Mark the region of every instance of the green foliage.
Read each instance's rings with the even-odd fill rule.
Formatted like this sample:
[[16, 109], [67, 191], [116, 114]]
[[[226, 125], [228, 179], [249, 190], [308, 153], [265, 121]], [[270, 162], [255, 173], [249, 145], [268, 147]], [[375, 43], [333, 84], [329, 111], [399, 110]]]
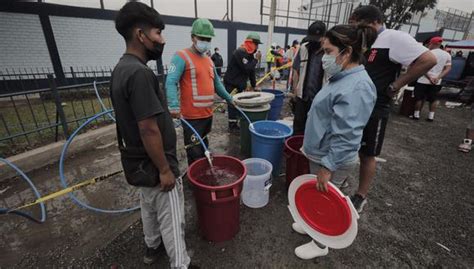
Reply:
[[408, 22], [412, 18], [414, 14], [419, 13], [423, 13], [425, 10], [434, 8], [437, 4], [437, 0], [370, 0], [370, 4], [378, 7], [382, 12], [385, 16], [385, 24], [387, 28], [394, 29], [399, 29], [403, 24]]

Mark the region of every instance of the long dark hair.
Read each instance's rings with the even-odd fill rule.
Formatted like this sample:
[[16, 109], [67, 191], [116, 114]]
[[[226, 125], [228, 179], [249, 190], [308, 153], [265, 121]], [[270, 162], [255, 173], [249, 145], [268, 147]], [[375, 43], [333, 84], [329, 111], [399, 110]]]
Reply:
[[350, 47], [352, 48], [351, 58], [351, 62], [362, 62], [363, 56], [366, 51], [370, 48], [375, 41], [377, 37], [377, 33], [375, 29], [367, 25], [360, 24], [362, 25], [338, 25], [333, 27], [328, 31], [326, 32], [325, 37], [329, 40], [331, 44], [339, 48], [340, 52], [341, 51]]

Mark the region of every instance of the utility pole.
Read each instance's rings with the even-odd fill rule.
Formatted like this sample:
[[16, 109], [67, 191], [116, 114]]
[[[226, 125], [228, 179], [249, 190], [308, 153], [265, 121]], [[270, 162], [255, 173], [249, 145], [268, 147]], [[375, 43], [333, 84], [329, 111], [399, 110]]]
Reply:
[[272, 37], [274, 29], [275, 24], [276, 8], [276, 0], [271, 0], [270, 14], [268, 28], [268, 37], [267, 46], [270, 47], [272, 42]]
[[289, 19], [290, 5], [290, 0], [288, 0], [287, 13], [286, 28], [288, 28], [289, 23]]
[[463, 40], [466, 40], [468, 37], [470, 31], [472, 20], [473, 22], [474, 15], [474, 11], [472, 11], [471, 14], [469, 21], [467, 24], [467, 25], [466, 29], [464, 33]]
[[198, 18], [197, 4], [197, 0], [194, 0], [194, 4], [195, 14], [195, 18]]
[[151, 6], [151, 8], [154, 8], [154, 0], [150, 0]]
[[234, 13], [233, 14], [234, 2], [235, 1], [231, 0], [231, 21], [233, 22], [234, 21], [233, 17]]

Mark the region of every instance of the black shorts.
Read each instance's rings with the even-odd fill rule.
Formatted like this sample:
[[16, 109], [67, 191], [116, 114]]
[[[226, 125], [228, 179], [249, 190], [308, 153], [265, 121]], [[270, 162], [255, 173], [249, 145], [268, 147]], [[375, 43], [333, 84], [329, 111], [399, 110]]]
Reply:
[[423, 101], [425, 100], [431, 103], [437, 100], [437, 95], [439, 91], [440, 91], [442, 86], [441, 85], [437, 85], [418, 83], [418, 81], [415, 85], [414, 92], [415, 100], [418, 101]]
[[363, 135], [361, 143], [361, 147], [359, 151], [362, 154], [366, 156], [378, 156], [381, 152], [384, 139], [386, 126], [389, 118], [371, 117], [368, 122], [363, 131]]

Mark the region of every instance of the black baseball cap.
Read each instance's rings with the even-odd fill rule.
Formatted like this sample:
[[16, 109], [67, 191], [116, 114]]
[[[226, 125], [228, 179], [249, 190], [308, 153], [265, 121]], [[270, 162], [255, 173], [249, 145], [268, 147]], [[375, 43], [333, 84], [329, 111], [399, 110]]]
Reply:
[[307, 35], [305, 39], [308, 41], [319, 41], [322, 36], [324, 36], [324, 35], [326, 31], [326, 26], [324, 22], [320, 21], [314, 21], [309, 27], [307, 31]]

